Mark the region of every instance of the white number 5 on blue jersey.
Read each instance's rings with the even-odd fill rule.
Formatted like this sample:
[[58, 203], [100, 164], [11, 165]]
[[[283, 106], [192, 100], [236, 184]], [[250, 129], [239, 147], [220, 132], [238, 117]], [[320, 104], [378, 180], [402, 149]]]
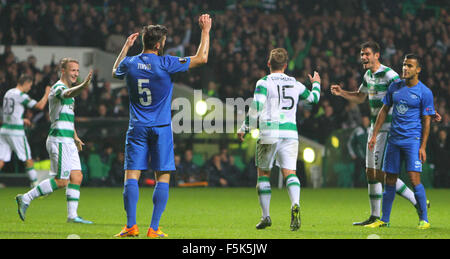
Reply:
[[149, 83], [149, 79], [138, 79], [138, 91], [139, 95], [143, 95], [145, 92], [146, 98], [143, 97], [145, 96], [140, 97], [139, 100], [142, 106], [147, 106], [151, 105], [152, 101], [152, 99], [151, 92], [149, 88], [143, 88], [143, 84], [147, 84]]

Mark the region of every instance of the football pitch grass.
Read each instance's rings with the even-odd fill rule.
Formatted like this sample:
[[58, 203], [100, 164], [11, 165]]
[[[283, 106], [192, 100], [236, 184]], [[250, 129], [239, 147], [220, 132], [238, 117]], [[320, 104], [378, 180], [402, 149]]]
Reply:
[[[352, 226], [352, 222], [365, 220], [369, 215], [369, 203], [366, 189], [316, 189], [302, 188], [301, 193], [301, 215], [302, 225], [300, 230], [295, 232], [290, 231], [290, 203], [286, 189], [272, 189], [271, 212], [272, 226], [263, 230], [256, 230], [255, 226], [261, 215], [255, 188], [171, 188], [169, 197], [169, 201], [160, 223], [162, 230], [169, 234], [169, 239], [365, 239], [369, 238], [392, 239], [402, 238], [413, 239], [450, 239], [450, 190], [436, 189], [427, 189], [427, 198], [432, 202], [428, 213], [432, 229], [424, 230], [417, 230], [418, 219], [415, 209], [409, 202], [397, 195], [395, 199], [391, 216], [391, 227], [375, 229]], [[75, 236], [84, 239], [107, 239], [118, 233], [126, 222], [126, 217], [123, 207], [122, 188], [92, 188], [86, 187], [81, 189], [79, 215], [86, 219], [94, 221], [94, 225], [71, 224], [66, 222], [67, 208], [65, 198], [65, 190], [58, 190], [50, 196], [33, 201], [27, 212], [25, 223], [18, 218], [15, 194], [27, 192], [27, 188], [8, 188], [0, 189], [0, 239], [64, 239]], [[146, 238], [146, 233], [151, 220], [153, 188], [140, 188], [140, 193], [137, 214], [137, 222], [141, 233], [138, 238]]]

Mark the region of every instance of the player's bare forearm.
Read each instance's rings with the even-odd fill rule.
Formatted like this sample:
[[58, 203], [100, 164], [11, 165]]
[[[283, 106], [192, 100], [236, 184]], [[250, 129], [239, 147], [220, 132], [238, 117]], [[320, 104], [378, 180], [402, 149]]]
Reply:
[[68, 90], [64, 92], [63, 97], [66, 98], [72, 98], [78, 96], [82, 91], [85, 87], [88, 87], [83, 83], [81, 84], [71, 88]]
[[124, 45], [114, 64], [113, 67], [112, 72], [112, 76], [115, 77], [116, 77], [115, 73], [120, 63], [126, 56], [128, 52], [129, 48], [127, 45]]
[[339, 96], [341, 96], [347, 100], [351, 102], [356, 102], [354, 103], [360, 104], [364, 102], [366, 100], [367, 94], [358, 91], [354, 92], [351, 92], [343, 90], [342, 89], [341, 95]]
[[76, 145], [79, 152], [83, 150], [83, 147], [82, 147], [84, 144], [78, 136], [76, 131], [74, 128], [74, 140]]
[[374, 136], [376, 136], [381, 128], [386, 119], [388, 113], [391, 106], [383, 105], [377, 116], [377, 117], [374, 128], [373, 133]]
[[199, 65], [207, 63], [209, 54], [209, 45], [210, 38], [209, 31], [202, 31], [200, 44], [197, 51], [196, 55], [192, 57], [191, 58], [190, 68], [199, 66]]
[[78, 96], [84, 89], [88, 87], [91, 81], [93, 71], [91, 70], [88, 75], [82, 83], [76, 86], [72, 87], [67, 90], [64, 91], [63, 97], [66, 98], [72, 98]]
[[210, 41], [210, 30], [212, 25], [212, 21], [209, 15], [208, 14], [204, 14], [199, 17], [199, 25], [202, 31], [201, 34], [201, 38], [199, 47], [195, 56], [190, 57], [190, 63], [189, 68], [197, 67], [198, 66], [204, 64], [206, 64], [208, 60]]
[[112, 72], [112, 76], [115, 77], [116, 77], [115, 73], [120, 63], [126, 56], [130, 47], [132, 46], [139, 35], [139, 33], [132, 33], [127, 39], [124, 45], [115, 62], [113, 66]]
[[429, 135], [430, 130], [431, 116], [423, 116], [422, 119], [422, 133], [421, 148], [424, 149], [426, 148], [427, 143]]

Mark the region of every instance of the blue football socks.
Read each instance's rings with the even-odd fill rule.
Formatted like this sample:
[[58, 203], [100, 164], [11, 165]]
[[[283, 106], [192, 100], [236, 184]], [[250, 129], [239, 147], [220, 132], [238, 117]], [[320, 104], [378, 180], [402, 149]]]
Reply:
[[427, 222], [428, 222], [427, 213], [427, 200], [424, 186], [421, 184], [414, 186], [414, 194], [419, 205], [421, 211], [420, 220], [424, 220]]
[[136, 224], [136, 216], [137, 204], [139, 196], [139, 192], [138, 181], [135, 179], [127, 179], [124, 186], [124, 190], [123, 194], [124, 204], [125, 210], [127, 214], [127, 227], [130, 228], [134, 225]]
[[167, 183], [161, 182], [157, 182], [157, 183], [154, 190], [153, 197], [153, 204], [154, 204], [152, 217], [150, 226], [153, 230], [157, 230], [159, 227], [159, 223], [163, 212], [164, 212], [169, 196], [169, 184]]
[[395, 186], [391, 186], [386, 184], [385, 186], [385, 190], [383, 194], [382, 207], [382, 216], [381, 221], [388, 223], [390, 219], [390, 216], [394, 199], [395, 199], [396, 192], [396, 188]]

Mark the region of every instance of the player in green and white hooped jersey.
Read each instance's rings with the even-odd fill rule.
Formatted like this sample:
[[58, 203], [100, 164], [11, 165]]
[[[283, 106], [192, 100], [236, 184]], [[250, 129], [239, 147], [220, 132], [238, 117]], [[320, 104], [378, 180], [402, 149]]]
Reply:
[[275, 161], [284, 177], [291, 204], [291, 230], [296, 232], [300, 227], [300, 182], [296, 174], [296, 168], [298, 153], [298, 134], [296, 122], [296, 113], [299, 100], [303, 100], [317, 104], [320, 98], [320, 76], [316, 71], [313, 77], [309, 75], [312, 86], [311, 92], [294, 78], [284, 74], [288, 61], [287, 50], [280, 48], [271, 51], [268, 63], [270, 74], [259, 80], [256, 85], [253, 102], [249, 110], [248, 115], [238, 133], [239, 140], [243, 141], [245, 134], [252, 129], [258, 128], [260, 133], [256, 149], [256, 163], [258, 176], [257, 187], [259, 200], [262, 211], [261, 221], [256, 225], [256, 229], [263, 229], [272, 225], [269, 212], [271, 193], [270, 178], [271, 170]]
[[[395, 81], [400, 79], [398, 74], [390, 68], [383, 65], [379, 62], [380, 54], [380, 48], [378, 44], [374, 42], [366, 42], [361, 45], [360, 58], [363, 67], [366, 71], [361, 85], [358, 91], [353, 92], [342, 90], [340, 85], [332, 85], [331, 90], [332, 94], [343, 97], [349, 101], [359, 103], [363, 103], [368, 96], [369, 99], [371, 125], [368, 136], [368, 140], [372, 136], [374, 124], [379, 111], [383, 105], [382, 100], [385, 95], [390, 84]], [[388, 131], [389, 133], [392, 111], [391, 110], [377, 137], [377, 142], [376, 147], [372, 150], [366, 149], [366, 173], [368, 184], [368, 190], [371, 212], [370, 218], [362, 222], [356, 222], [352, 225], [361, 226], [371, 224], [380, 218], [381, 210], [381, 204], [385, 174], [382, 169], [384, 153], [388, 138]], [[417, 208], [417, 202], [413, 193], [405, 184], [401, 179], [398, 179], [396, 185], [397, 193], [408, 200]]]
[[16, 87], [7, 91], [3, 99], [3, 109], [2, 124], [0, 128], [0, 171], [6, 162], [10, 161], [11, 153], [15, 152], [17, 156], [20, 160], [25, 162], [26, 171], [33, 187], [37, 185], [37, 173], [34, 169], [34, 164], [24, 129], [25, 126], [30, 126], [31, 122], [27, 119], [24, 118], [24, 113], [27, 108], [34, 109], [43, 110], [47, 102], [50, 90], [50, 86], [45, 89], [45, 93], [39, 102], [36, 101], [30, 98], [27, 93], [31, 90], [33, 83], [33, 77], [26, 75], [21, 75], [19, 79]]
[[66, 187], [66, 192], [68, 216], [68, 222], [91, 224], [92, 222], [83, 219], [77, 215], [78, 203], [80, 196], [80, 187], [83, 177], [78, 152], [81, 151], [84, 144], [77, 136], [74, 126], [74, 98], [89, 86], [92, 75], [92, 70], [82, 83], [76, 86], [73, 86], [76, 82], [79, 75], [79, 64], [77, 60], [69, 58], [63, 58], [60, 64], [61, 79], [53, 85], [49, 97], [49, 109], [51, 124], [46, 146], [49, 153], [51, 164], [51, 174], [56, 177], [45, 180], [25, 194], [16, 196], [16, 200], [18, 204], [18, 212], [21, 219], [25, 221], [25, 213], [31, 201], [38, 197], [49, 194], [58, 189]]

